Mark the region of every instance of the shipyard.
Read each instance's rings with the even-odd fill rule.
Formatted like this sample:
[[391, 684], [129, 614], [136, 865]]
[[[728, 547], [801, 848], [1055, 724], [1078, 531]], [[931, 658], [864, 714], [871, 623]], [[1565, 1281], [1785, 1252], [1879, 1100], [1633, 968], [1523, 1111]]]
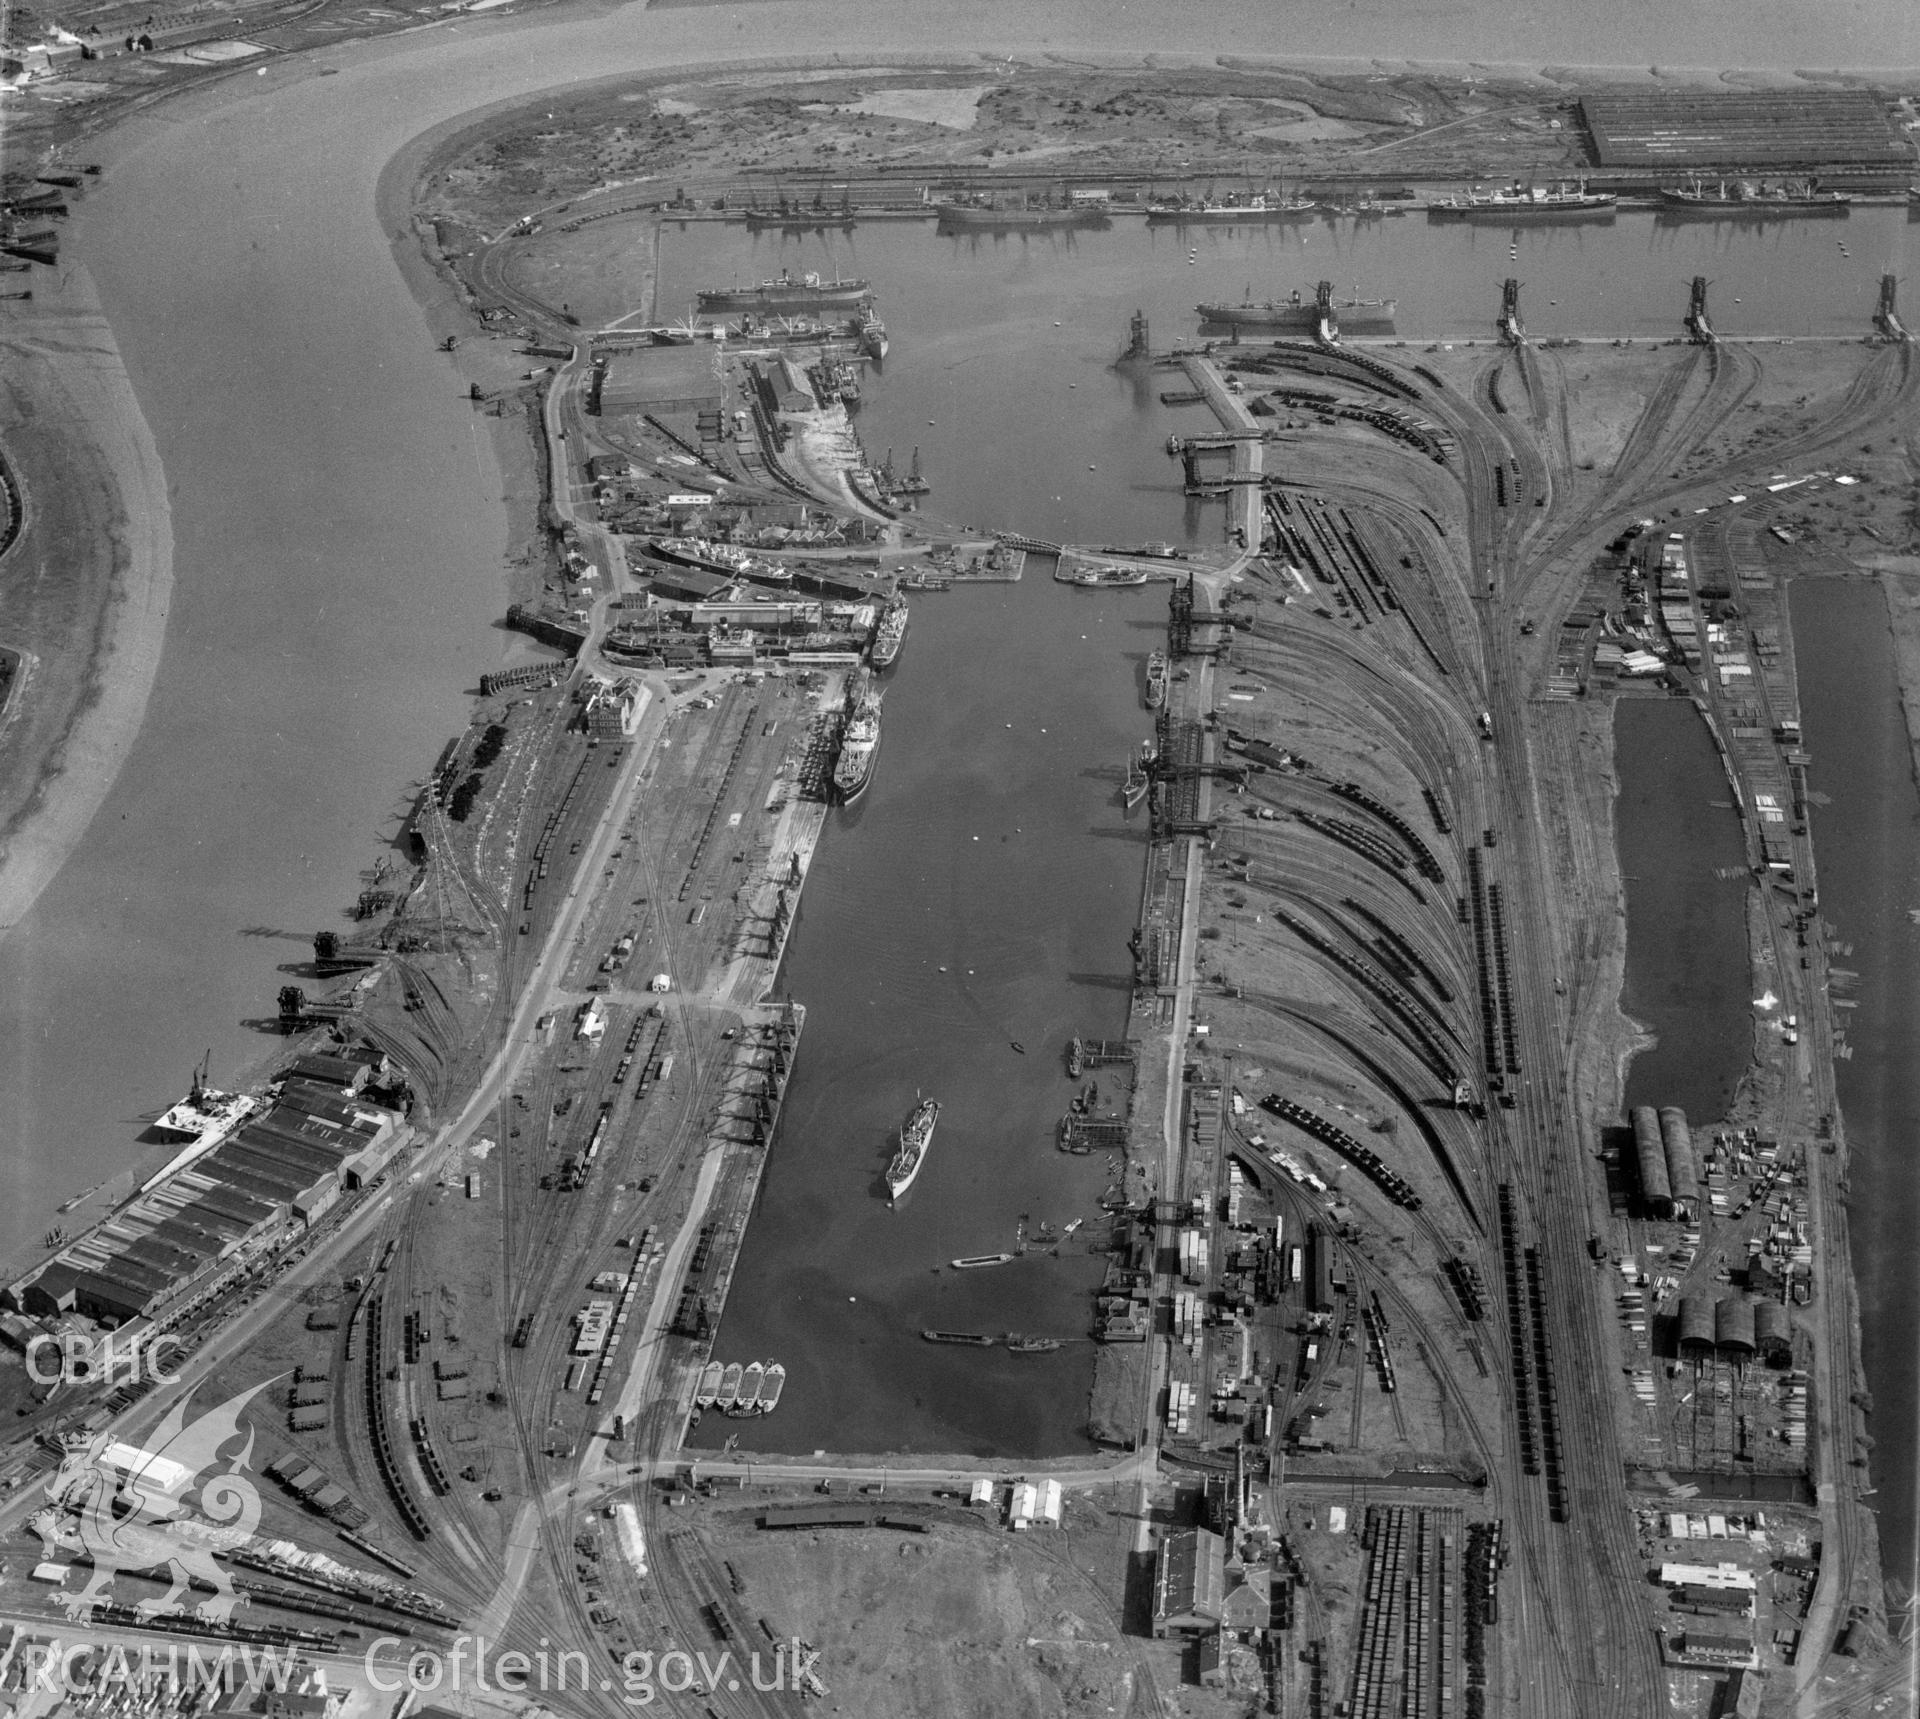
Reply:
[[[247, 901], [245, 1030], [197, 1038], [122, 1141], [23, 1212], [0, 1298], [0, 1385], [16, 1411], [1, 1463], [0, 1675], [31, 1704], [30, 1668], [57, 1638], [107, 1656], [149, 1636], [286, 1650], [298, 1714], [362, 1719], [415, 1677], [414, 1712], [554, 1709], [507, 1668], [559, 1649], [563, 1711], [625, 1712], [658, 1664], [668, 1712], [1608, 1715], [1898, 1711], [1911, 1700], [1914, 1381], [1893, 1353], [1910, 1296], [1888, 1285], [1911, 1178], [1866, 1081], [1897, 1059], [1903, 923], [1869, 858], [1910, 801], [1920, 647], [1911, 437], [1919, 378], [1890, 246], [1912, 207], [1914, 91], [1285, 70], [879, 60], [800, 68], [705, 66], [450, 105], [381, 191], [419, 325], [407, 358], [462, 439], [436, 483], [506, 492], [507, 550], [427, 708], [466, 719], [425, 739], [290, 923]], [[4, 244], [40, 315], [137, 163], [63, 130], [47, 92], [84, 70], [110, 108], [144, 63], [214, 103], [218, 35], [107, 28], [27, 57]], [[107, 611], [48, 596], [55, 540], [85, 513], [16, 419], [0, 428], [8, 478], [6, 711], [28, 749], [84, 720], [84, 679], [58, 647]], [[183, 1499], [214, 1455], [252, 1496], [244, 1531], [179, 1552]], [[1615, 285], [1597, 260], [1670, 243], [1667, 274]], [[49, 335], [22, 321], [18, 350], [84, 398]], [[293, 19], [241, 9], [272, 69]], [[123, 1687], [95, 1666], [70, 1706], [107, 1713]], [[98, 1513], [116, 1496], [152, 1543], [115, 1543]], [[450, 1693], [477, 1651], [489, 1705]]]

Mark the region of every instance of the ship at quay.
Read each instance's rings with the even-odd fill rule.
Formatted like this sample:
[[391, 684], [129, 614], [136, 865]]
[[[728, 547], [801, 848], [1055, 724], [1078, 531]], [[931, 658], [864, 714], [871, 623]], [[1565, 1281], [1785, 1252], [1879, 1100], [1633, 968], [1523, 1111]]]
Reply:
[[1003, 205], [951, 202], [937, 205], [937, 231], [947, 234], [983, 231], [1037, 231], [1070, 229], [1099, 230], [1111, 224], [1105, 209], [1099, 206], [1051, 205]]
[[879, 619], [870, 653], [871, 666], [877, 670], [887, 669], [896, 662], [903, 647], [910, 617], [908, 605], [896, 596], [887, 606]]
[[1846, 216], [1852, 199], [1843, 193], [1819, 190], [1812, 181], [1783, 181], [1770, 185], [1763, 180], [1743, 179], [1708, 181], [1696, 178], [1683, 187], [1660, 189], [1657, 218], [1672, 219], [1692, 217], [1763, 219]]
[[1617, 200], [1613, 193], [1589, 191], [1584, 182], [1541, 187], [1517, 183], [1485, 193], [1475, 190], [1428, 205], [1429, 220], [1458, 220], [1499, 224], [1566, 221], [1610, 221], [1615, 217]]
[[1352, 334], [1385, 334], [1394, 332], [1397, 303], [1394, 299], [1365, 299], [1355, 296], [1342, 300], [1333, 299], [1328, 284], [1323, 282], [1315, 298], [1307, 298], [1296, 289], [1284, 300], [1253, 301], [1250, 297], [1239, 303], [1203, 302], [1195, 308], [1203, 324], [1268, 332], [1313, 334], [1330, 312], [1339, 330]]
[[870, 676], [863, 672], [849, 691], [849, 712], [833, 774], [834, 793], [842, 804], [851, 804], [865, 791], [871, 780], [881, 732], [881, 692]]
[[1309, 219], [1320, 211], [1323, 205], [1308, 197], [1276, 198], [1261, 193], [1243, 198], [1229, 197], [1195, 202], [1150, 205], [1146, 212], [1147, 225], [1252, 224]]
[[868, 298], [872, 286], [866, 279], [828, 280], [811, 271], [797, 276], [785, 270], [779, 276], [747, 287], [709, 288], [697, 292], [697, 308], [701, 314], [741, 311], [784, 312], [858, 305]]
[[940, 1111], [940, 1105], [934, 1099], [923, 1099], [918, 1103], [901, 1128], [899, 1149], [890, 1163], [886, 1175], [890, 1201], [897, 1202], [908, 1190], [923, 1168]]

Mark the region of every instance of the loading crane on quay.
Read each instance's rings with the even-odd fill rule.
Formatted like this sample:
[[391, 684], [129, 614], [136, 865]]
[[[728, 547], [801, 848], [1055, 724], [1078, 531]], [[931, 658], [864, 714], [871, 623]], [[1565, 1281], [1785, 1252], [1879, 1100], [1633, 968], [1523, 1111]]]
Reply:
[[1502, 303], [1498, 324], [1499, 335], [1503, 342], [1516, 346], [1524, 344], [1526, 336], [1519, 308], [1519, 296], [1520, 284], [1517, 279], [1510, 277], [1503, 282]]
[[1717, 337], [1710, 323], [1707, 304], [1708, 277], [1696, 276], [1692, 279], [1689, 308], [1685, 320], [1685, 327], [1690, 339], [1697, 344], [1712, 345], [1717, 343]]

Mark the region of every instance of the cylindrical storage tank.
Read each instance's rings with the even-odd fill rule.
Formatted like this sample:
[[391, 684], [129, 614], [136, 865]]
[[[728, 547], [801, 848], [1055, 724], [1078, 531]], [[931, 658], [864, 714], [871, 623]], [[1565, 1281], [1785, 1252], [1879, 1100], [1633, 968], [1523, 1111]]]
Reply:
[[1690, 1215], [1698, 1212], [1699, 1186], [1696, 1160], [1685, 1112], [1678, 1107], [1668, 1106], [1658, 1110], [1658, 1120], [1665, 1150], [1671, 1195], [1676, 1205], [1684, 1207]]
[[1791, 1322], [1787, 1307], [1779, 1301], [1761, 1301], [1755, 1308], [1755, 1333], [1757, 1349], [1770, 1364], [1785, 1365], [1790, 1362], [1792, 1349]]
[[1710, 1296], [1691, 1295], [1682, 1298], [1679, 1307], [1679, 1346], [1683, 1354], [1711, 1351], [1716, 1341], [1715, 1303]]
[[1721, 1351], [1731, 1354], [1752, 1354], [1756, 1348], [1755, 1303], [1739, 1297], [1730, 1297], [1718, 1303], [1715, 1313], [1715, 1344]]
[[1665, 1149], [1656, 1113], [1652, 1106], [1637, 1106], [1632, 1113], [1632, 1124], [1644, 1201], [1650, 1213], [1658, 1217], [1671, 1216], [1672, 1190], [1668, 1175]]

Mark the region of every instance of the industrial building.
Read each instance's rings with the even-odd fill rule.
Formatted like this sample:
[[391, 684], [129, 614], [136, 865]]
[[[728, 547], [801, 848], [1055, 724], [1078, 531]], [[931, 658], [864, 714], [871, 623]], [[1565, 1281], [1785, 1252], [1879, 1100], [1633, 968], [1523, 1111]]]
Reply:
[[366, 1080], [365, 1063], [334, 1058], [305, 1058], [296, 1063], [272, 1103], [214, 1146], [148, 1183], [130, 1202], [65, 1249], [36, 1274], [9, 1287], [5, 1298], [12, 1307], [44, 1319], [74, 1313], [114, 1326], [149, 1314], [234, 1263], [265, 1252], [291, 1232], [313, 1224], [346, 1191], [362, 1187], [381, 1172], [411, 1132], [400, 1115], [353, 1095]]
[[1674, 1198], [1668, 1170], [1667, 1155], [1658, 1117], [1652, 1106], [1634, 1106], [1631, 1122], [1643, 1202], [1648, 1215], [1661, 1220], [1674, 1216]]
[[1156, 1559], [1152, 1634], [1161, 1638], [1173, 1633], [1189, 1634], [1214, 1631], [1221, 1621], [1225, 1587], [1224, 1543], [1221, 1536], [1201, 1527], [1167, 1535], [1158, 1548]]
[[1893, 124], [1887, 101], [1869, 90], [1718, 92], [1677, 90], [1670, 92], [1620, 92], [1582, 97], [1580, 109], [1597, 165], [1609, 168], [1667, 168], [1676, 172], [1739, 169], [1784, 172], [1844, 164], [1909, 168], [1914, 152]]
[[610, 355], [600, 390], [600, 410], [607, 416], [691, 412], [719, 408], [723, 399], [722, 383], [716, 372], [712, 347], [691, 345], [651, 347]]
[[1667, 1169], [1670, 1194], [1675, 1215], [1684, 1220], [1698, 1215], [1700, 1195], [1697, 1162], [1684, 1109], [1674, 1106], [1659, 1108], [1657, 1116]]

